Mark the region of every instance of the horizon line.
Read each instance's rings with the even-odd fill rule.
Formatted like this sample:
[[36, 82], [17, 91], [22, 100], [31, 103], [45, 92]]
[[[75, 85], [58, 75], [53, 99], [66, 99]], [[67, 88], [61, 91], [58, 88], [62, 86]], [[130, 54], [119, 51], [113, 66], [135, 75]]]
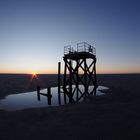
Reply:
[[[131, 72], [129, 73], [95, 73], [98, 74], [140, 74], [140, 72]], [[24, 75], [32, 75], [32, 73], [0, 73], [0, 75], [5, 74], [12, 74], [10, 75], [15, 74], [16, 74], [19, 75], [17, 74], [21, 75], [19, 74]], [[59, 73], [35, 73], [38, 75], [57, 75]], [[61, 73], [61, 75], [64, 75], [64, 73]]]

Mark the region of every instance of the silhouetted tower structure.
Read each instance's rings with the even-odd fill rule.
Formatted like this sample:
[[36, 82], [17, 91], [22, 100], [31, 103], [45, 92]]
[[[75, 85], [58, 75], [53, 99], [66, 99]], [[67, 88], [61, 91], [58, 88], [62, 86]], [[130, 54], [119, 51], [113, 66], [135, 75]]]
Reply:
[[[77, 50], [75, 50], [70, 46], [72, 45], [66, 46], [64, 48], [64, 58], [63, 56], [64, 64], [64, 72], [63, 89], [65, 94], [69, 97], [71, 103], [75, 101], [73, 97], [75, 94], [76, 92], [76, 101], [78, 101], [82, 98], [86, 99], [87, 96], [94, 93], [95, 96], [96, 94], [97, 83], [96, 78], [96, 51], [94, 47], [85, 42], [83, 42], [77, 44]], [[93, 85], [93, 90], [89, 90], [90, 85]], [[81, 91], [81, 87], [80, 89], [79, 86], [82, 86], [84, 90], [84, 92]]]

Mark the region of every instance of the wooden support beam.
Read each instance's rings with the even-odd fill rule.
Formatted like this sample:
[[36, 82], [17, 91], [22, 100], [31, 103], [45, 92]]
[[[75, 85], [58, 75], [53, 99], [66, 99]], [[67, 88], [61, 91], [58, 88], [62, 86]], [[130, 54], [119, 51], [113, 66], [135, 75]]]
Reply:
[[47, 89], [47, 93], [48, 105], [51, 105], [51, 99], [52, 97], [51, 92], [51, 88], [49, 86]]
[[69, 84], [69, 88], [70, 100], [70, 104], [72, 101], [72, 75], [73, 77], [72, 72], [72, 68], [71, 70], [72, 65], [72, 61], [70, 59], [70, 63], [68, 64], [70, 64], [70, 68], [69, 73], [70, 71], [69, 76], [70, 81]]
[[61, 78], [61, 62], [58, 62], [58, 103], [61, 104], [61, 96], [60, 92]]
[[40, 86], [37, 86], [37, 98], [40, 102]]

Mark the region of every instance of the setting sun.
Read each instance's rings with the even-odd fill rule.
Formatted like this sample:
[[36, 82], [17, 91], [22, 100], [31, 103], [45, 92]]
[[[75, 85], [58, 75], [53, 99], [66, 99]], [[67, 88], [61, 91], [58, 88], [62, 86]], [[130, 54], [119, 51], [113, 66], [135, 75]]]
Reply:
[[32, 73], [34, 77], [36, 74], [35, 72]]
[[36, 73], [34, 71], [32, 74], [31, 81], [34, 79], [38, 79], [38, 77]]

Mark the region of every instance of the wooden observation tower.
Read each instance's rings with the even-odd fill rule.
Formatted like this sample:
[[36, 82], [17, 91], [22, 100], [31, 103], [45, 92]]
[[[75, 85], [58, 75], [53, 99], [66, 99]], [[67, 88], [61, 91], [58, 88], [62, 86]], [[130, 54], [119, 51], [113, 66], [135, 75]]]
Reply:
[[[96, 95], [97, 82], [96, 79], [96, 51], [94, 47], [85, 42], [83, 42], [77, 44], [77, 50], [75, 50], [70, 46], [72, 45], [66, 46], [64, 48], [64, 54], [63, 58], [64, 62], [64, 72], [63, 89], [64, 93], [69, 97], [70, 101], [71, 102], [75, 102], [73, 96], [76, 95], [76, 101], [78, 101], [82, 98], [87, 99], [85, 98], [92, 94]], [[91, 91], [91, 87], [92, 85], [93, 89]], [[81, 88], [82, 86], [82, 90]], [[89, 89], [90, 87], [90, 91]]]

